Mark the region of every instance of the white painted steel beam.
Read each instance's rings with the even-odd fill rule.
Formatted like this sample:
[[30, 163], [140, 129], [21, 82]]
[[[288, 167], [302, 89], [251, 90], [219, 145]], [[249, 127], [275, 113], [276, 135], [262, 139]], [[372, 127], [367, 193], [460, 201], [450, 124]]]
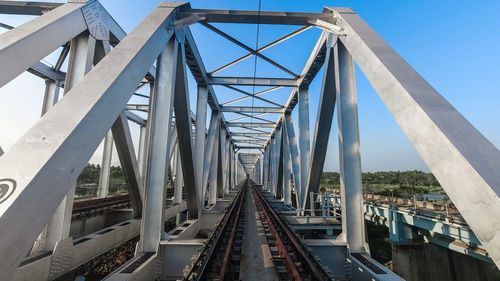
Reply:
[[241, 107], [233, 106], [221, 106], [220, 109], [221, 112], [238, 112], [259, 113], [282, 113], [284, 112], [284, 108], [276, 107], [259, 107], [239, 106]]
[[[310, 28], [312, 27], [310, 26], [303, 26], [298, 29], [287, 34], [263, 46], [256, 49], [255, 52], [261, 52], [284, 41], [297, 35]], [[244, 60], [252, 56], [255, 53], [252, 51], [240, 57], [225, 65], [218, 68], [210, 73], [212, 75], [223, 70]]]
[[179, 50], [176, 40], [172, 37], [166, 44], [157, 60], [156, 76], [153, 95], [150, 97], [152, 108], [149, 115], [150, 131], [150, 138], [148, 150], [149, 155], [147, 161], [147, 167], [145, 175], [145, 185], [144, 216], [141, 226], [141, 251], [148, 252], [156, 252], [163, 229], [163, 210], [165, 206], [165, 201], [166, 191], [165, 184], [168, 161], [168, 150], [171, 139], [170, 130], [170, 126], [164, 124], [171, 124], [174, 99], [176, 87], [176, 78], [178, 54]]
[[244, 97], [227, 102], [221, 105], [222, 106], [223, 106], [237, 102], [245, 99], [246, 98], [254, 98], [260, 100], [278, 107], [282, 107], [282, 105], [269, 100], [261, 97], [259, 95], [273, 90], [274, 89], [281, 88], [281, 86], [275, 87], [272, 88], [258, 93], [252, 94], [250, 93], [235, 87], [228, 85], [223, 85], [226, 87], [233, 90], [243, 94], [247, 97]]
[[143, 118], [127, 110], [126, 109], [125, 114], [127, 118], [127, 119], [139, 125], [141, 128], [146, 126], [147, 120]]
[[[219, 127], [219, 114], [213, 111], [212, 114], [208, 140], [207, 145], [212, 145], [211, 155], [206, 155], [211, 157], [210, 161], [206, 161], [204, 167], [205, 171], [209, 168], [209, 198], [208, 205], [216, 205], [217, 194], [218, 186], [217, 188], [218, 180], [219, 158], [219, 152], [220, 146], [219, 142], [220, 138]], [[207, 158], [204, 159], [208, 160]]]
[[261, 100], [271, 103], [276, 105], [276, 104], [266, 99], [260, 98], [259, 96], [266, 93], [282, 88], [284, 87], [282, 86], [277, 86], [258, 92], [254, 94], [251, 94], [243, 91], [235, 87], [232, 87], [228, 85], [224, 85], [229, 88], [236, 89], [240, 92], [240, 91], [244, 92], [244, 93], [246, 96], [236, 99], [221, 104], [221, 106], [225, 106], [234, 103], [244, 100], [254, 97]]
[[[37, 63], [56, 49], [87, 29], [83, 14], [80, 9], [85, 5], [74, 3], [67, 3], [41, 16], [27, 22], [7, 32], [0, 35], [0, 60], [2, 63], [0, 66], [0, 87], [4, 85], [24, 71]], [[50, 38], [50, 40], [45, 39]]]
[[25, 1], [0, 1], [0, 14], [26, 15], [31, 15], [36, 16], [41, 15], [64, 4], [62, 3], [41, 2]]
[[229, 122], [225, 125], [227, 125], [227, 127], [241, 127], [260, 128], [274, 128], [275, 126], [275, 124], [267, 123], [261, 123], [243, 122]]
[[279, 69], [285, 72], [296, 79], [298, 77], [295, 73], [279, 64], [269, 58], [261, 53], [256, 51], [227, 34], [226, 33], [211, 25], [206, 22], [202, 22], [201, 24], [207, 28], [223, 37], [242, 48], [250, 52], [254, 55], [267, 62]]
[[338, 53], [337, 58], [338, 65], [339, 85], [340, 91], [337, 91], [337, 95], [339, 144], [340, 173], [341, 179], [340, 183], [342, 206], [342, 213], [343, 231], [351, 253], [365, 253], [369, 252], [366, 242], [364, 218], [362, 180], [359, 131], [357, 108], [357, 99], [354, 62], [351, 56], [341, 42], [334, 48]]
[[197, 187], [198, 188], [197, 192], [199, 199], [199, 204], [200, 208], [204, 207], [204, 199], [205, 189], [206, 185], [203, 184], [204, 166], [205, 143], [206, 141], [206, 125], [207, 111], [208, 89], [203, 86], [198, 86], [197, 100], [196, 111], [196, 128], [195, 132], [194, 159], [196, 175]]
[[[355, 13], [338, 13], [342, 19], [342, 24], [348, 36], [339, 37], [344, 45], [393, 115], [398, 123], [442, 186], [497, 265], [500, 266], [500, 207], [500, 178], [498, 174], [500, 167], [500, 152], [405, 61], [370, 27]], [[327, 9], [334, 11], [333, 7]]]
[[296, 200], [297, 206], [302, 206], [302, 202], [300, 197], [301, 191], [301, 176], [300, 157], [295, 136], [291, 113], [287, 112], [284, 116], [286, 127], [286, 132], [288, 137], [288, 141], [290, 152], [292, 167], [294, 183], [296, 194]]
[[291, 206], [292, 205], [291, 196], [291, 174], [292, 166], [290, 150], [288, 139], [287, 131], [285, 122], [282, 123], [283, 153], [283, 200], [284, 204]]
[[298, 86], [296, 79], [286, 78], [277, 78], [255, 77], [257, 78], [249, 77], [228, 77], [214, 76], [210, 76], [208, 83], [212, 85], [245, 85], [268, 86], [275, 86], [294, 87]]
[[181, 18], [189, 17], [197, 15], [206, 17], [206, 22], [233, 23], [262, 24], [296, 25], [308, 25], [310, 20], [315, 19], [321, 19], [331, 23], [333, 19], [332, 16], [318, 13], [285, 12], [259, 11], [229, 10], [219, 10], [197, 9], [187, 9], [179, 12], [178, 17]]
[[185, 51], [183, 42], [184, 40], [183, 35], [176, 32], [179, 48], [177, 55], [177, 62], [175, 76], [175, 97], [174, 102], [175, 116], [180, 154], [180, 158], [182, 165], [184, 183], [188, 212], [190, 218], [197, 218], [200, 211], [198, 192], [199, 190], [197, 186], [196, 175], [197, 171], [195, 165], [195, 160], [193, 157], [193, 140], [191, 114], [187, 80], [187, 75], [185, 65]]
[[116, 120], [111, 128], [116, 150], [125, 179], [132, 206], [134, 218], [141, 218], [143, 209], [144, 191], [143, 177], [140, 173], [140, 167], [137, 160], [128, 121], [124, 110], [120, 115]]
[[302, 88], [298, 90], [298, 114], [299, 146], [301, 181], [300, 179], [301, 186], [300, 190], [301, 190], [300, 198], [302, 204], [300, 207], [302, 210], [306, 208], [306, 200], [308, 191], [307, 186], [310, 158], [310, 141], [309, 118], [309, 93], [307, 88]]
[[104, 139], [102, 155], [101, 169], [99, 183], [97, 193], [97, 198], [103, 198], [107, 197], [109, 190], [109, 184], [111, 168], [111, 164], [113, 148], [113, 136], [110, 130]]
[[[165, 28], [165, 23], [172, 10], [167, 8], [157, 8], [142, 22], [66, 95], [61, 102], [41, 119], [15, 144], [11, 150], [0, 158], [0, 176], [7, 184], [11, 184], [12, 192], [3, 198], [0, 207], [0, 228], [4, 229], [8, 227], [10, 231], [2, 235], [0, 246], [3, 261], [0, 267], [0, 280], [9, 280], [11, 275], [27, 252], [38, 234], [42, 229], [77, 178], [84, 166], [122, 110], [139, 82], [157, 57], [170, 35]], [[66, 23], [58, 22], [58, 28], [73, 30], [73, 26], [80, 24], [73, 21]], [[59, 7], [74, 7], [74, 3]], [[32, 42], [38, 42], [38, 38], [31, 38]], [[36, 21], [28, 26], [39, 25]], [[37, 215], [37, 220], [33, 220], [33, 214]], [[73, 9], [75, 14], [81, 11]]]
[[312, 147], [310, 165], [308, 170], [307, 183], [307, 189], [305, 201], [309, 203], [309, 197], [311, 192], [317, 193], [319, 188], [325, 160], [331, 128], [336, 100], [336, 95], [339, 89], [337, 79], [337, 73], [338, 73], [335, 55], [337, 38], [332, 35], [330, 35], [327, 42], [326, 55], [323, 71], [323, 78], [318, 106], [314, 137]]

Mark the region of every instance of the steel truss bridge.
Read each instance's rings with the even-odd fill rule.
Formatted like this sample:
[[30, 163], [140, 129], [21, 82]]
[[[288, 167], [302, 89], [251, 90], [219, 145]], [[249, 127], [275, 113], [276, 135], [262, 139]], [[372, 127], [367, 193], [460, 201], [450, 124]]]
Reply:
[[[195, 9], [185, 2], [162, 2], [129, 34], [125, 33], [98, 1], [71, 0], [66, 3], [0, 1], [0, 13], [38, 16], [17, 27], [0, 24], [9, 31], [0, 35], [0, 88], [25, 71], [44, 78], [46, 85], [41, 117], [5, 154], [0, 148], [0, 280], [53, 280], [124, 242], [140, 235], [133, 258], [110, 274], [106, 280], [232, 279], [237, 274], [242, 218], [246, 211], [242, 204], [253, 203], [259, 211], [277, 273], [282, 280], [401, 280], [371, 258], [365, 233], [354, 62], [358, 65], [449, 196], [488, 254], [487, 259], [500, 266], [500, 152], [481, 134], [350, 8], [325, 7], [321, 13], [301, 13]], [[316, 218], [309, 203], [314, 204], [323, 168], [335, 107], [337, 111], [341, 176], [340, 213], [330, 218], [333, 226], [325, 237], [299, 239], [286, 214], [299, 224]], [[246, 54], [210, 72], [206, 69], [190, 27], [199, 24], [245, 50]], [[262, 53], [267, 49], [310, 29], [320, 29], [321, 33], [301, 73], [296, 73]], [[243, 43], [216, 27], [213, 23], [226, 23], [298, 26], [295, 31], [255, 49]], [[104, 138], [101, 176], [97, 201], [75, 202], [75, 181]], [[286, 73], [286, 77], [227, 77], [216, 74], [254, 55]], [[113, 145], [117, 150], [128, 188], [128, 197], [107, 198]], [[100, 223], [86, 229], [79, 221], [86, 214], [118, 207], [123, 217], [118, 224]], [[316, 124], [311, 141], [309, 124], [309, 86], [313, 79], [322, 79]], [[221, 85], [243, 96], [228, 102], [219, 103], [213, 85]], [[189, 70], [197, 84], [196, 110], [191, 112], [187, 78]], [[262, 96], [282, 88], [290, 89], [286, 103], [278, 103]], [[172, 232], [164, 232], [164, 223], [169, 217], [188, 215]], [[50, 67], [41, 60], [56, 50], [60, 51], [57, 63]], [[131, 124], [140, 128], [137, 156], [130, 129]], [[130, 104], [131, 96], [145, 97], [148, 104]], [[262, 92], [248, 92], [240, 86], [267, 87]], [[296, 107], [298, 112], [296, 134], [291, 114]], [[269, 106], [248, 105], [251, 100], [263, 102]], [[150, 89], [150, 95], [138, 93], [141, 88]], [[228, 121], [229, 113], [241, 116]], [[208, 238], [198, 238], [201, 232], [208, 233]], [[322, 67], [324, 77], [315, 77]], [[207, 120], [208, 106], [212, 115]], [[340, 231], [332, 236], [332, 228]], [[328, 223], [317, 228], [329, 228]]]

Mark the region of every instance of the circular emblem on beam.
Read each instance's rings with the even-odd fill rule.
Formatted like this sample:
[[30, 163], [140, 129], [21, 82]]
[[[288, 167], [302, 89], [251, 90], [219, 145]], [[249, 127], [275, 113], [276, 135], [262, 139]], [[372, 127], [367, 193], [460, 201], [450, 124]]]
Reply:
[[13, 193], [15, 190], [16, 186], [16, 182], [15, 180], [6, 178], [7, 179], [0, 179], [0, 204], [7, 200]]

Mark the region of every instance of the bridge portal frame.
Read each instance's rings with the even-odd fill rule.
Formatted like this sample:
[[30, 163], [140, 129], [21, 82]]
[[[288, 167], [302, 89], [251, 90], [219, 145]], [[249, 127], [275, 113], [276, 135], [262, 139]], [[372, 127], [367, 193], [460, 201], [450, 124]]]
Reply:
[[[297, 13], [209, 10], [192, 9], [187, 3], [163, 2], [127, 36], [112, 19], [106, 23], [107, 33], [100, 41], [108, 41], [115, 47], [69, 91], [58, 106], [48, 111], [0, 160], [0, 178], [10, 191], [0, 204], [0, 228], [12, 230], [5, 234], [0, 245], [0, 252], [10, 254], [0, 266], [0, 279], [10, 279], [36, 237], [74, 183], [81, 170], [101, 141], [116, 124], [122, 130], [112, 129], [117, 147], [122, 147], [128, 182], [134, 187], [135, 206], [143, 204], [142, 244], [137, 253], [151, 252], [154, 259], [159, 250], [163, 205], [154, 194], [162, 194], [171, 154], [168, 150], [171, 131], [163, 129], [158, 142], [154, 139], [161, 127], [155, 125], [156, 99], [165, 94], [176, 112], [178, 146], [189, 211], [192, 218], [199, 218], [204, 200], [205, 171], [201, 177], [200, 164], [194, 165], [191, 120], [187, 90], [185, 61], [200, 87], [206, 87], [208, 105], [217, 115], [217, 127], [212, 129], [215, 137], [212, 155], [217, 154], [217, 166], [210, 162], [210, 202], [213, 202], [212, 191], [217, 189], [217, 196], [224, 197], [233, 189], [231, 162], [241, 148], [260, 150], [251, 162], [239, 161], [248, 176], [263, 159], [264, 184], [275, 196], [283, 181], [283, 171], [292, 172], [283, 168], [283, 151], [290, 151], [299, 213], [306, 210], [309, 192], [316, 192], [324, 160], [319, 146], [327, 141], [334, 109], [320, 104], [311, 157], [309, 134], [308, 86], [324, 63], [326, 68], [321, 95], [322, 99], [336, 99], [340, 125], [343, 202], [343, 220], [346, 224], [339, 239], [345, 241], [351, 253], [366, 253], [365, 237], [356, 235], [364, 232], [360, 182], [361, 170], [353, 66], [354, 60], [366, 76], [487, 250], [496, 264], [500, 265], [500, 224], [491, 224], [491, 217], [500, 218], [500, 180], [496, 173], [500, 168], [500, 152], [427, 83], [356, 14], [349, 8], [325, 8], [322, 13]], [[302, 25], [295, 35], [312, 26], [323, 30], [301, 74], [289, 79], [270, 77], [251, 78], [214, 76], [205, 69], [188, 25], [200, 22], [206, 26], [211, 22]], [[83, 2], [74, 0], [0, 36], [0, 58], [5, 64], [0, 67], [0, 86], [37, 64], [46, 55], [87, 29], [84, 9], [100, 4], [96, 1]], [[281, 107], [238, 107], [219, 104], [212, 85], [250, 85], [293, 88], [285, 105]], [[137, 88], [155, 82], [150, 105], [141, 109], [149, 111], [142, 163], [144, 167], [140, 173], [130, 140], [126, 117], [127, 102]], [[228, 129], [223, 112], [238, 112], [244, 117], [256, 118], [243, 112], [279, 113], [273, 132], [234, 133]], [[237, 136], [256, 139], [267, 138], [265, 146], [237, 146], [232, 138]], [[297, 148], [290, 112], [299, 104], [299, 139]], [[155, 69], [151, 66], [160, 54], [174, 67], [169, 70]], [[220, 35], [269, 62], [273, 61], [231, 37], [211, 28]], [[162, 53], [168, 42], [173, 42], [175, 52]], [[60, 77], [61, 73], [56, 69], [43, 74]], [[267, 45], [271, 46], [291, 37], [287, 35]], [[167, 104], [159, 114], [165, 114], [173, 108]], [[41, 38], [55, 38], [42, 44], [36, 44]], [[198, 92], [200, 100], [204, 101], [204, 90]], [[275, 66], [288, 73], [286, 68], [274, 62]], [[39, 220], [31, 221], [31, 214], [37, 214]], [[196, 157], [201, 156], [200, 148], [196, 147]], [[143, 193], [139, 187], [144, 181], [145, 185]], [[284, 142], [290, 147], [281, 150]], [[464, 184], [470, 188], [458, 190]], [[203, 116], [196, 120], [203, 124]]]

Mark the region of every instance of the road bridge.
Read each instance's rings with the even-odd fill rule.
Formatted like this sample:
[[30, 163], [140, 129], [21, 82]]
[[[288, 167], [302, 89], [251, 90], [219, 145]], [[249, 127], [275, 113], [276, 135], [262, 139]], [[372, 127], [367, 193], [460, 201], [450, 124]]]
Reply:
[[[7, 151], [0, 156], [0, 280], [54, 280], [70, 272], [76, 267], [139, 235], [134, 257], [108, 275], [105, 280], [232, 279], [242, 266], [240, 243], [245, 246], [241, 230], [250, 227], [243, 218], [256, 209], [253, 226], [263, 225], [262, 241], [269, 250], [260, 253], [264, 263], [273, 264], [274, 271], [268, 273], [282, 280], [402, 280], [371, 258], [365, 232], [354, 63], [361, 69], [462, 215], [495, 264], [500, 265], [500, 177], [500, 152], [481, 134], [350, 8], [326, 7], [319, 13], [195, 9], [185, 2], [162, 2], [130, 33], [126, 34], [97, 0], [71, 0], [66, 3], [49, 3], [0, 1], [0, 13], [36, 16], [17, 28], [2, 24], [8, 31], [0, 35], [0, 88], [26, 70], [44, 79], [46, 85], [40, 119]], [[98, 197], [104, 198], [87, 210], [106, 209], [113, 146], [117, 152], [126, 183], [130, 204], [125, 220], [113, 225], [105, 224], [90, 233], [71, 231], [73, 211], [82, 211], [86, 206], [75, 207], [75, 184], [79, 175], [102, 141], [103, 145]], [[311, 214], [318, 190], [335, 108], [337, 112], [341, 182], [340, 213], [324, 223]], [[322, 31], [301, 72], [294, 72], [262, 52], [312, 28]], [[244, 55], [213, 70], [207, 70], [198, 48], [199, 44], [189, 26], [197, 24], [246, 51]], [[213, 24], [295, 25], [295, 30], [262, 46], [250, 47]], [[261, 77], [225, 76], [222, 71], [251, 57], [262, 59], [282, 72], [283, 76]], [[321, 79], [318, 110], [316, 124], [312, 137], [309, 125], [309, 86], [314, 79]], [[262, 96], [286, 88], [290, 93], [283, 104]], [[242, 97], [220, 103], [217, 93], [221, 86]], [[179, 219], [175, 229], [168, 231], [164, 222], [174, 215]], [[58, 50], [57, 60], [52, 67], [41, 60]], [[196, 83], [196, 94], [188, 92], [188, 70]], [[266, 88], [248, 92], [243, 86]], [[191, 110], [191, 97], [196, 97], [196, 108]], [[292, 110], [297, 110], [297, 121], [292, 118]], [[266, 105], [254, 105], [255, 99]], [[322, 68], [323, 77], [316, 77]], [[140, 145], [134, 146], [136, 136]]]

